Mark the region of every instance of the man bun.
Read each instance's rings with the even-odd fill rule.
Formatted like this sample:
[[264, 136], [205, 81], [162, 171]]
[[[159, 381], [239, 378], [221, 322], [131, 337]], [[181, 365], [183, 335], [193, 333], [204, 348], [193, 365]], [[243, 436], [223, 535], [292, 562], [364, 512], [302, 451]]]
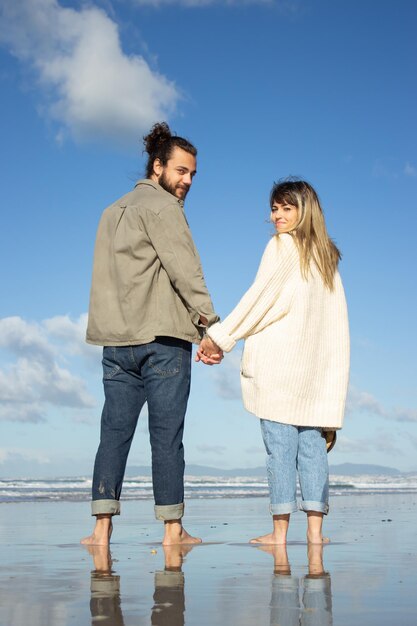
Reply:
[[172, 134], [168, 125], [166, 122], [161, 122], [154, 124], [149, 133], [149, 134], [143, 137], [143, 142], [145, 147], [145, 151], [150, 155], [157, 153], [162, 144], [170, 140], [172, 136]]

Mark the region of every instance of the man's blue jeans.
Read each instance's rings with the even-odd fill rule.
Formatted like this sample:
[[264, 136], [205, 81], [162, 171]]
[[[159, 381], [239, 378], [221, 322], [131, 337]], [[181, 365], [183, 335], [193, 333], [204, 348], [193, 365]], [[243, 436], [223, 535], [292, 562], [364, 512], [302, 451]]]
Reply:
[[191, 343], [179, 339], [167, 337], [158, 337], [152, 342], [137, 346], [103, 347], [103, 379], [105, 398], [101, 421], [101, 438], [95, 461], [92, 491], [92, 514], [120, 514], [120, 497], [127, 459], [141, 409], [147, 400], [148, 406], [150, 440], [152, 452], [152, 475], [156, 518], [163, 520], [181, 519], [184, 511], [184, 460], [183, 437], [184, 421], [190, 388], [191, 366]]

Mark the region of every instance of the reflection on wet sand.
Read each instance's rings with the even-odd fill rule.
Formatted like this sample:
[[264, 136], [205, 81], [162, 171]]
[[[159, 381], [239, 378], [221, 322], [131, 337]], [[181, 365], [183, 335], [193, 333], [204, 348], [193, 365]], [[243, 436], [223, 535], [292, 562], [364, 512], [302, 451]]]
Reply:
[[[256, 548], [273, 556], [274, 572], [272, 583], [270, 609], [270, 626], [329, 626], [333, 625], [332, 610], [331, 580], [323, 565], [323, 545], [311, 545], [307, 546], [308, 574], [301, 576], [292, 575], [286, 545], [263, 545]], [[178, 546], [163, 546], [164, 556], [164, 569], [155, 572], [153, 602], [150, 619], [151, 626], [185, 626], [185, 585], [182, 567], [186, 556], [195, 546]], [[113, 572], [110, 549], [104, 546], [90, 546], [86, 548], [93, 558], [95, 568], [91, 573], [91, 595], [90, 606], [92, 625], [100, 621], [112, 626], [124, 626], [120, 594], [120, 577]]]
[[97, 619], [101, 621], [106, 622], [111, 626], [124, 626], [123, 614], [121, 609], [120, 590], [120, 576], [116, 575], [112, 570], [112, 563], [111, 554], [108, 546], [88, 546], [87, 550], [92, 555], [95, 569], [91, 573], [91, 591], [90, 608], [92, 624], [95, 624]]
[[286, 546], [282, 545], [258, 546], [259, 549], [272, 555], [274, 560], [274, 576], [272, 580], [272, 585], [270, 609], [270, 626], [329, 626], [333, 625], [332, 610], [331, 581], [330, 574], [324, 571], [323, 562], [323, 545], [310, 544], [307, 550], [309, 573], [302, 577], [292, 576]]
[[174, 545], [170, 546], [163, 546], [165, 561], [165, 570], [155, 572], [155, 581], [154, 604], [152, 609], [151, 626], [184, 626], [185, 601], [184, 588], [184, 575], [182, 571], [183, 562], [185, 557], [195, 546], [189, 545]]
[[[155, 588], [153, 598], [154, 603], [152, 608], [151, 619], [152, 626], [184, 626], [185, 599], [184, 592], [184, 576], [182, 569], [185, 556], [193, 549], [193, 545], [174, 545], [172, 546], [163, 546], [165, 562], [164, 570], [155, 572]], [[85, 546], [93, 559], [95, 569], [91, 573], [91, 594], [90, 607], [92, 624], [97, 624], [97, 619], [112, 626], [124, 626], [120, 595], [120, 577], [112, 571], [112, 560], [110, 551], [107, 546]]]

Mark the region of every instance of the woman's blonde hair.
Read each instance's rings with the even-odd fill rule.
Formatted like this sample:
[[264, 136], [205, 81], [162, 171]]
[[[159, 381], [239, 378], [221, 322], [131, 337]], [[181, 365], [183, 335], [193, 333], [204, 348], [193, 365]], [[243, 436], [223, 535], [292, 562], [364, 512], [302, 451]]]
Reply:
[[271, 209], [274, 203], [283, 204], [287, 203], [296, 207], [299, 211], [298, 222], [292, 234], [298, 246], [300, 258], [300, 265], [302, 276], [307, 279], [310, 267], [311, 259], [315, 263], [322, 277], [324, 284], [331, 290], [333, 289], [334, 277], [341, 255], [338, 249], [327, 233], [324, 216], [317, 193], [310, 184], [305, 181], [291, 178], [275, 182], [270, 194], [270, 203]]

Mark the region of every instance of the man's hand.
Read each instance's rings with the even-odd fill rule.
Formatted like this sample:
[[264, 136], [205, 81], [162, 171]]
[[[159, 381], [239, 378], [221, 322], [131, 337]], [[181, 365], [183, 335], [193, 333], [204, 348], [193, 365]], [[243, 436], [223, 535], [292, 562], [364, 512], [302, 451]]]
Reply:
[[223, 351], [212, 341], [210, 337], [206, 336], [201, 340], [195, 359], [196, 362], [202, 361], [205, 365], [214, 365], [219, 364], [223, 358]]

